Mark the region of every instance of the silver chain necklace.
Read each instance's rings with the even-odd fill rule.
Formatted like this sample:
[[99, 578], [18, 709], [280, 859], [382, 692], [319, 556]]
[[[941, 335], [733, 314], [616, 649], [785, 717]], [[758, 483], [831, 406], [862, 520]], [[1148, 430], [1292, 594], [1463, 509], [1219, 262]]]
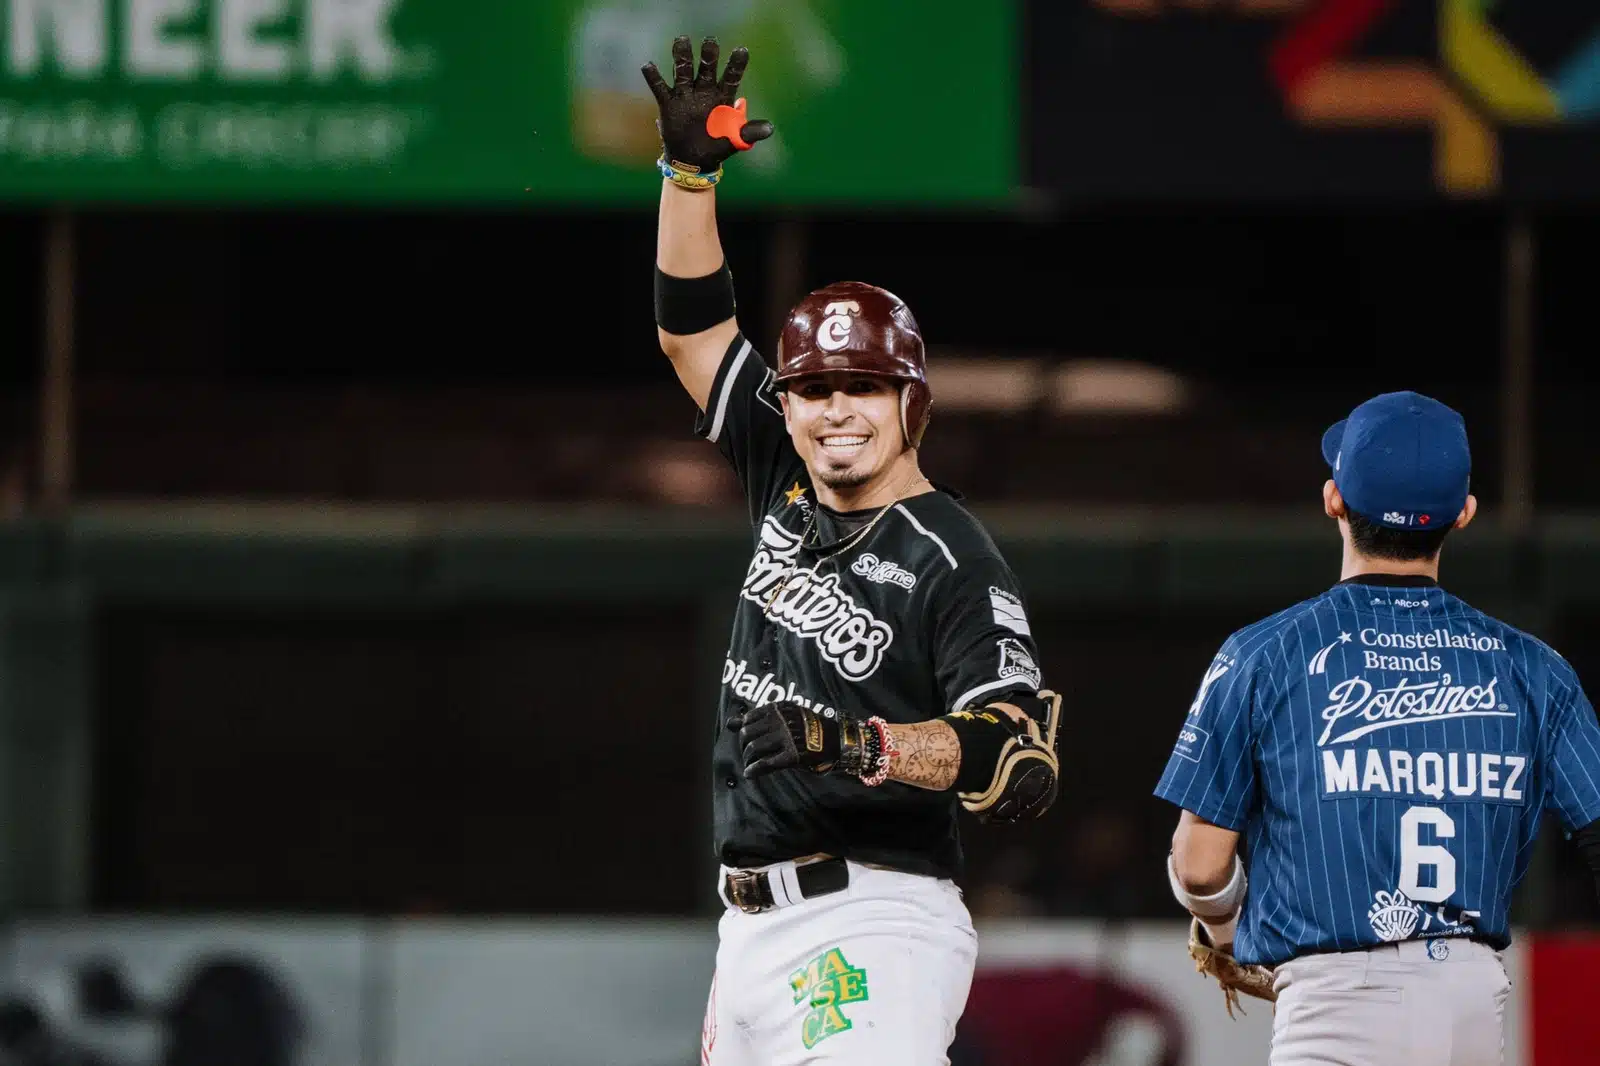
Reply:
[[[814, 575], [822, 564], [849, 550], [864, 539], [889, 510], [902, 500], [906, 491], [920, 481], [926, 480], [918, 470], [901, 488], [872, 518], [868, 523], [827, 554], [816, 559], [812, 565], [812, 571]], [[799, 549], [783, 576], [763, 605], [764, 614], [770, 611], [774, 602], [787, 588], [796, 571], [798, 565]], [[821, 511], [822, 504], [818, 501], [801, 532], [799, 550], [807, 550], [806, 543]]]

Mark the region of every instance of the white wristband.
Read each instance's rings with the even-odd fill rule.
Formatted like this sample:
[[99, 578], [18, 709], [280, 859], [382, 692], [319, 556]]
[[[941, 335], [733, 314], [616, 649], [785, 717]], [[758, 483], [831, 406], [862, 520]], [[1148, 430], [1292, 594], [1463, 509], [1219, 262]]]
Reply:
[[1247, 885], [1245, 871], [1237, 855], [1234, 856], [1232, 875], [1227, 885], [1217, 893], [1207, 896], [1198, 896], [1191, 893], [1184, 887], [1177, 874], [1174, 855], [1169, 852], [1167, 863], [1170, 883], [1174, 896], [1178, 902], [1210, 928], [1214, 925], [1219, 929], [1234, 922], [1244, 898]]

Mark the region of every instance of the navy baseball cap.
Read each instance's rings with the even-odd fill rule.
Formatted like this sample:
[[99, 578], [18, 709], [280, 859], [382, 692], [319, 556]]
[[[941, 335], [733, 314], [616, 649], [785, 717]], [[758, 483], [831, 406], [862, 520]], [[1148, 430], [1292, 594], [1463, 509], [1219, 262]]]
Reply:
[[1332, 469], [1333, 479], [1349, 509], [1379, 525], [1401, 529], [1424, 529], [1452, 525], [1464, 508], [1469, 489], [1471, 462], [1464, 419], [1455, 410], [1429, 397], [1407, 391], [1379, 395], [1354, 408], [1349, 417], [1328, 428], [1322, 439], [1322, 454]]

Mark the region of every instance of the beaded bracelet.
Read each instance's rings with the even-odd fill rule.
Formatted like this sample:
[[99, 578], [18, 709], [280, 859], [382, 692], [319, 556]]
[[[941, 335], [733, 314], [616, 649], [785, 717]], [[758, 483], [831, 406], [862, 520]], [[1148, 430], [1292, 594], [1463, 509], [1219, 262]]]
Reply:
[[894, 743], [886, 721], [877, 715], [867, 719], [867, 723], [873, 726], [877, 737], [875, 767], [871, 774], [862, 776], [863, 783], [871, 788], [880, 785], [888, 779], [891, 758], [899, 753]]
[[836, 772], [859, 778], [871, 767], [875, 766], [878, 755], [881, 750], [881, 738], [874, 728], [865, 720], [840, 716], [840, 755], [832, 767]]
[[663, 155], [657, 159], [658, 169], [662, 176], [680, 187], [693, 191], [701, 191], [714, 187], [721, 179], [723, 172], [721, 168], [709, 174], [702, 174], [697, 170], [685, 165], [671, 162]]

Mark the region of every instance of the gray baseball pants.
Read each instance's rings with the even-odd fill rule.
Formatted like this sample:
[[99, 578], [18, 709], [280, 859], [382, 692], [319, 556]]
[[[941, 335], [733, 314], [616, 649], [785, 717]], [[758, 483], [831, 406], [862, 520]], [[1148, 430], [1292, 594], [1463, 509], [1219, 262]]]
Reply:
[[1276, 968], [1277, 997], [1269, 1066], [1502, 1066], [1504, 1017], [1511, 984], [1498, 954], [1487, 945], [1462, 939], [1415, 940], [1353, 952], [1302, 956]]

